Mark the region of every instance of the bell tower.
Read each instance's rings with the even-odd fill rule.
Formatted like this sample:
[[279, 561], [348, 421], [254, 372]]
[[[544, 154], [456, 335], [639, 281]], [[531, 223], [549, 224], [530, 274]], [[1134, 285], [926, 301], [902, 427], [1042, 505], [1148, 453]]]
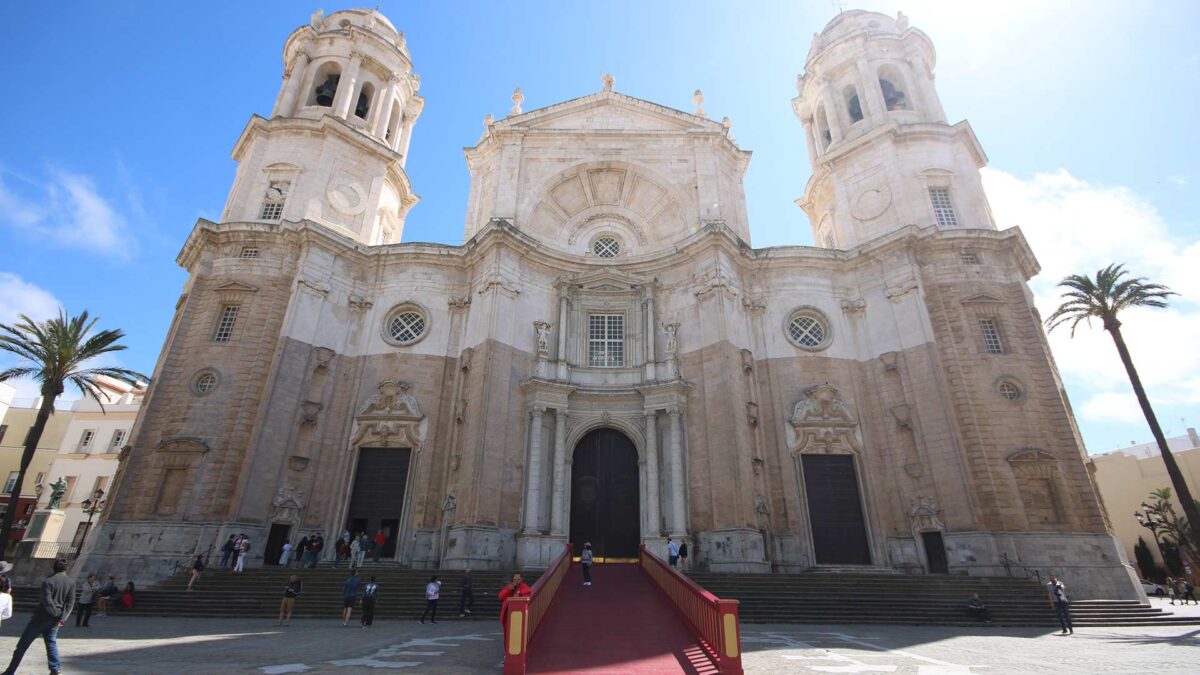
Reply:
[[232, 154], [239, 168], [222, 217], [223, 222], [268, 222], [311, 220], [368, 246], [400, 242], [405, 214], [418, 201], [404, 169], [414, 126], [424, 104], [417, 92], [421, 83], [413, 68], [405, 39], [383, 15], [373, 10], [351, 9], [324, 16], [319, 10], [308, 24], [294, 31], [285, 43], [283, 82], [270, 120], [254, 115], [238, 140]]
[[894, 18], [874, 12], [856, 10], [840, 13], [813, 40], [803, 74], [797, 78], [798, 95], [793, 101], [794, 113], [803, 124], [813, 173], [798, 203], [811, 220], [815, 244], [820, 247], [850, 249], [911, 224], [944, 228], [995, 229], [978, 171], [987, 159], [967, 121], [948, 124], [934, 85], [935, 48], [927, 35], [911, 27], [903, 13]]

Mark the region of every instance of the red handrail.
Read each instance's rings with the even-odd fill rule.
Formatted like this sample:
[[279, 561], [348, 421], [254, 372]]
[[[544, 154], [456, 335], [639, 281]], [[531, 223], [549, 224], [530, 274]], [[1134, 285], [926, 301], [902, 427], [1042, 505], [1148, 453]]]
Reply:
[[720, 599], [668, 565], [660, 558], [651, 553], [642, 544], [639, 548], [639, 567], [663, 593], [688, 624], [708, 654], [713, 658], [720, 673], [732, 675], [742, 675], [739, 622], [738, 617], [738, 600]]
[[541, 622], [551, 605], [571, 564], [572, 544], [568, 543], [563, 551], [534, 585], [529, 597], [511, 597], [505, 600], [503, 607], [504, 651], [503, 675], [525, 675], [528, 652], [528, 646]]

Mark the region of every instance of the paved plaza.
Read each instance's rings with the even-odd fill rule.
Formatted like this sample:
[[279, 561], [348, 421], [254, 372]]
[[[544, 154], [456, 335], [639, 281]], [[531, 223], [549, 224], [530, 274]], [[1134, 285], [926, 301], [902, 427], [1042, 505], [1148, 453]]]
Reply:
[[[90, 629], [64, 628], [59, 639], [65, 673], [256, 673], [260, 674], [396, 672], [429, 673], [500, 673], [499, 622], [446, 620], [435, 625], [383, 620], [367, 631], [354, 624], [344, 628], [338, 619], [293, 621], [289, 628], [277, 628], [271, 620], [251, 619], [114, 617], [94, 619]], [[743, 626], [744, 665], [747, 673], [887, 673], [923, 675], [996, 675], [1007, 673], [1194, 673], [1200, 670], [1200, 626], [1169, 626], [1146, 628], [1081, 628], [1074, 636], [1060, 637], [1045, 629], [917, 627], [851, 625], [829, 626], [766, 624]], [[0, 652], [6, 660], [27, 617], [19, 614], [0, 628]], [[44, 650], [38, 642], [28, 652], [20, 673], [46, 673]], [[588, 673], [622, 672], [619, 664], [609, 664]]]

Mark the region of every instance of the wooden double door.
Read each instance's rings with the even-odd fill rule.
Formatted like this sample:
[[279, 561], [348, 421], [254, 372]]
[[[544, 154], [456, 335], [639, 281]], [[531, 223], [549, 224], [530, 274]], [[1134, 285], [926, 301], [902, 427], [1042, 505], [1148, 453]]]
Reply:
[[870, 565], [871, 561], [868, 538], [853, 455], [832, 455], [804, 454], [801, 460], [816, 561], [817, 565]]
[[595, 556], [613, 558], [637, 558], [640, 539], [640, 502], [638, 457], [636, 449], [628, 437], [614, 429], [602, 428], [588, 433], [576, 446], [572, 465], [570, 539], [579, 551], [585, 543], [591, 543]]

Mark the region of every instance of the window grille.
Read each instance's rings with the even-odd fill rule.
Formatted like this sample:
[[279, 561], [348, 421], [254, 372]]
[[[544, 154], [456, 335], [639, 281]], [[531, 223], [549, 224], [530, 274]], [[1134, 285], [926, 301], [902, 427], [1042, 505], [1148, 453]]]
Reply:
[[981, 265], [981, 260], [977, 253], [971, 252], [965, 252], [960, 255], [962, 264], [969, 265]]
[[244, 259], [255, 259], [259, 258], [259, 249], [256, 247], [243, 247], [241, 251], [240, 257]]
[[425, 320], [421, 313], [409, 310], [398, 313], [392, 317], [388, 324], [388, 333], [393, 340], [400, 343], [411, 343], [418, 339], [425, 331]]
[[958, 227], [959, 223], [950, 198], [950, 192], [948, 188], [930, 188], [929, 193], [937, 225], [944, 228]]
[[219, 321], [213, 339], [218, 342], [225, 342], [229, 341], [233, 332], [240, 307], [237, 305], [223, 305]]
[[11, 471], [5, 484], [4, 489], [4, 494], [10, 494], [14, 487], [19, 471]]
[[1021, 391], [1013, 384], [1007, 381], [1001, 383], [998, 388], [1002, 396], [1009, 401], [1017, 401], [1021, 396]]
[[789, 335], [794, 342], [804, 347], [813, 348], [820, 347], [824, 340], [826, 332], [825, 327], [818, 318], [808, 315], [800, 315], [793, 318], [789, 323], [788, 329]]
[[0, 425], [0, 443], [2, 443], [4, 438], [6, 435], [8, 429], [8, 425]]
[[593, 251], [598, 257], [605, 258], [611, 258], [616, 256], [620, 250], [619, 242], [615, 239], [610, 237], [604, 237], [595, 241], [593, 245]]
[[197, 393], [204, 394], [209, 392], [216, 388], [217, 380], [215, 375], [211, 373], [203, 373], [196, 379], [194, 387]]
[[588, 316], [588, 367], [613, 368], [624, 366], [624, 314], [593, 314]]
[[283, 202], [279, 201], [264, 201], [260, 215], [260, 220], [279, 220], [281, 217], [283, 206]]
[[985, 347], [988, 353], [997, 354], [1001, 354], [1004, 352], [997, 320], [988, 318], [990, 319], [980, 319], [980, 325], [983, 337]]

